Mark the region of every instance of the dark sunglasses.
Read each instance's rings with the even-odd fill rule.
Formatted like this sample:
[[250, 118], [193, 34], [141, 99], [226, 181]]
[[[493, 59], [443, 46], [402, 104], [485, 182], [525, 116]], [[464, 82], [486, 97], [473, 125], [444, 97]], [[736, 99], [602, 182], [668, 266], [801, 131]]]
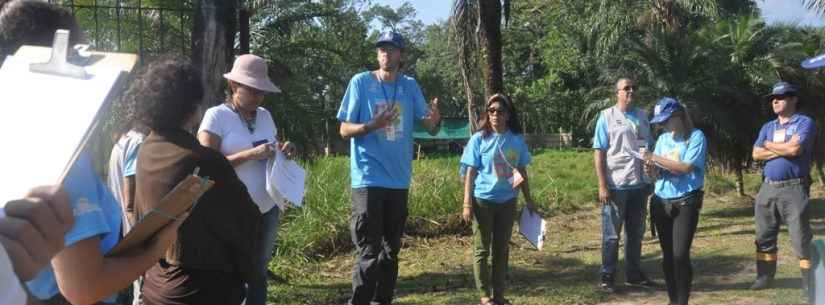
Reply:
[[634, 85], [630, 86], [626, 86], [622, 88], [621, 89], [621, 90], [626, 91], [636, 91], [638, 90], [638, 86]]
[[488, 108], [487, 111], [488, 113], [493, 115], [500, 114], [506, 114], [507, 112], [506, 110], [498, 108]]

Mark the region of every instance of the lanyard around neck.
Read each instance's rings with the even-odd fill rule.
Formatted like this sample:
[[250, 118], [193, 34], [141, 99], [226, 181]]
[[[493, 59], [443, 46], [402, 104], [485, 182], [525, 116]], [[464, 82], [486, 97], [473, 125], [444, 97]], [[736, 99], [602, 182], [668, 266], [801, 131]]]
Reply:
[[388, 108], [386, 109], [394, 109], [394, 107], [396, 99], [397, 91], [398, 80], [398, 76], [397, 74], [393, 85], [393, 95], [392, 100], [389, 100], [388, 96], [384, 87], [384, 82], [381, 76], [380, 77], [380, 72], [376, 72], [376, 75], [379, 81], [382, 92], [386, 102], [388, 104]]
[[499, 154], [507, 166], [513, 170], [515, 170], [515, 168], [509, 161], [507, 157], [504, 153], [503, 151], [503, 147], [506, 142], [506, 138], [505, 134], [500, 134], [502, 135], [495, 137], [501, 139], [501, 141], [495, 140], [494, 144], [497, 148], [497, 150]]
[[241, 120], [241, 122], [245, 124], [250, 134], [253, 134], [256, 127], [257, 110], [252, 112], [252, 117], [251, 119], [247, 119], [232, 103], [228, 103], [229, 108], [238, 115], [239, 119]]

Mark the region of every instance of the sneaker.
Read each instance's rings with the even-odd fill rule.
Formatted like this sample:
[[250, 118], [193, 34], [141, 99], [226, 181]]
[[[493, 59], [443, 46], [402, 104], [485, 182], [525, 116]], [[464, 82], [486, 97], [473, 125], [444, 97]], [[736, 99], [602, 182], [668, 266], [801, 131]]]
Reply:
[[615, 292], [615, 286], [613, 276], [609, 274], [603, 274], [601, 277], [601, 281], [599, 285], [600, 290], [605, 293], [611, 294]]
[[649, 279], [646, 275], [642, 274], [637, 278], [633, 279], [629, 279], [624, 283], [628, 286], [642, 287], [651, 288], [657, 288], [661, 287], [661, 284]]

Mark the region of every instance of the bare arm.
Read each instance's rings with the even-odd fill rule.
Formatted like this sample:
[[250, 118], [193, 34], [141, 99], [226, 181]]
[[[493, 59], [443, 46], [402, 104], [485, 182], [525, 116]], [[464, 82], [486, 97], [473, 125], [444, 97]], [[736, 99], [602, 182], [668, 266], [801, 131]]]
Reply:
[[668, 171], [676, 175], [681, 175], [689, 173], [695, 168], [692, 164], [672, 160], [656, 155], [652, 153], [647, 153], [651, 161], [659, 165]]
[[606, 177], [606, 155], [605, 151], [597, 148], [594, 152], [594, 165], [596, 172], [598, 184], [599, 203], [605, 203], [609, 200], [610, 194], [607, 186]]
[[772, 151], [769, 150], [762, 147], [754, 147], [752, 153], [752, 158], [757, 161], [765, 161], [773, 159], [779, 157], [779, 155], [778, 155]]
[[168, 247], [177, 237], [177, 231], [183, 220], [179, 220], [171, 223], [158, 232], [148, 245], [121, 256], [105, 257], [100, 253], [100, 237], [93, 237], [80, 241], [66, 248], [57, 254], [52, 261], [56, 280], [60, 291], [70, 303], [77, 305], [92, 304], [107, 297], [128, 286], [162, 257]]
[[464, 192], [463, 205], [462, 218], [466, 221], [470, 221], [472, 216], [474, 187], [474, 182], [477, 175], [477, 171], [474, 167], [468, 166], [467, 171], [465, 178], [464, 185]]
[[798, 156], [802, 153], [802, 149], [797, 135], [792, 136], [790, 141], [782, 143], [777, 142], [765, 141], [764, 143], [765, 149], [766, 149], [774, 153], [778, 156], [785, 157], [794, 157]]
[[[231, 155], [226, 156], [231, 165], [235, 167], [249, 160], [258, 160], [265, 159], [272, 156], [273, 152], [267, 144], [262, 144], [247, 150], [241, 151]], [[198, 139], [201, 145], [212, 148], [216, 150], [220, 150], [221, 141], [222, 141], [221, 137], [205, 130], [198, 133]]]
[[367, 134], [373, 130], [366, 124], [361, 124], [346, 122], [342, 122], [340, 127], [339, 132], [342, 138], [347, 139], [354, 137], [362, 136]]
[[428, 116], [421, 120], [422, 124], [430, 135], [436, 135], [440, 129], [441, 125], [441, 119], [440, 110], [438, 106], [438, 98], [434, 98], [430, 106], [430, 112]]
[[135, 217], [134, 210], [134, 202], [136, 185], [136, 181], [135, 176], [128, 176], [123, 178], [123, 193], [125, 197], [124, 199], [124, 209], [128, 218], [129, 223], [132, 224], [136, 223], [137, 218]]
[[530, 192], [529, 185], [528, 173], [526, 167], [521, 166], [517, 168], [521, 175], [524, 180], [520, 185], [521, 191], [524, 196], [526, 205], [529, 211], [534, 212], [536, 211], [535, 202]]

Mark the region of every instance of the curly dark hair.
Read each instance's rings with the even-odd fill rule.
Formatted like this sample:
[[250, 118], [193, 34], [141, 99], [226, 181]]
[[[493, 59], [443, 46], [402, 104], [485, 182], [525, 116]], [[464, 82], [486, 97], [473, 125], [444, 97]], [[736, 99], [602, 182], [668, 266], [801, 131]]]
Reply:
[[22, 45], [51, 46], [56, 29], [70, 29], [70, 44], [73, 45], [83, 41], [83, 34], [71, 12], [64, 8], [41, 1], [35, 0], [0, 0], [0, 59], [14, 52]]
[[485, 104], [480, 121], [480, 129], [485, 137], [489, 135], [492, 132], [492, 128], [487, 110], [492, 104], [498, 102], [506, 111], [509, 116], [507, 122], [507, 126], [513, 134], [522, 134], [523, 131], [517, 110], [509, 97], [502, 93], [497, 93], [490, 97]]
[[130, 86], [124, 94], [124, 104], [133, 105], [136, 112], [138, 122], [153, 131], [164, 131], [181, 129], [188, 119], [195, 113], [202, 102], [204, 94], [204, 88], [201, 81], [201, 73], [189, 60], [179, 57], [162, 57], [149, 64], [135, 77]]

